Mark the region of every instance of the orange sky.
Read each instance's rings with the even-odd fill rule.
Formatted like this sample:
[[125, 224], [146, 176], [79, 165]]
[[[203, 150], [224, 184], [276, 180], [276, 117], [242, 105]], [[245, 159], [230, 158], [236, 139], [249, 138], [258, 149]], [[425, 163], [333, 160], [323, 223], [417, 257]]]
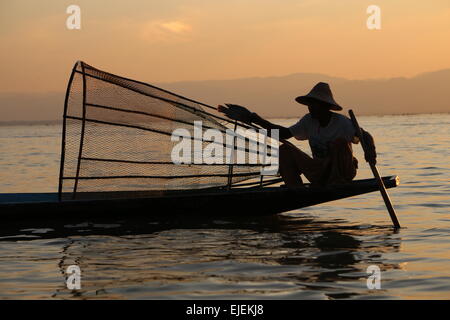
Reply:
[[[213, 0], [128, 0], [38, 0], [1, 0], [0, 5], [0, 34], [2, 46], [0, 53], [0, 92], [29, 92], [64, 91], [71, 68], [76, 60], [82, 60], [101, 69], [147, 82], [166, 82], [186, 80], [227, 79], [245, 77], [283, 75], [300, 72], [312, 72], [355, 79], [401, 76], [412, 76], [422, 72], [450, 68], [450, 1], [388, 0]], [[74, 3], [81, 7], [81, 30], [67, 30], [66, 25], [66, 7]], [[377, 4], [381, 9], [382, 29], [377, 31], [367, 30], [367, 6]]]

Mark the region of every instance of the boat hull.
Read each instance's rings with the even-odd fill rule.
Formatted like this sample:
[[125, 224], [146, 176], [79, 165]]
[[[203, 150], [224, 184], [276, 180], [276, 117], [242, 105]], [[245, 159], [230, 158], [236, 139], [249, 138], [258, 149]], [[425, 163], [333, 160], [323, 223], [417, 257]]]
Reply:
[[[95, 199], [59, 201], [57, 193], [0, 194], [0, 211], [3, 222], [33, 221], [53, 221], [59, 219], [112, 218], [151, 217], [170, 218], [176, 216], [182, 217], [201, 216], [247, 216], [254, 215], [259, 216], [270, 215], [341, 199], [377, 191], [378, 187], [375, 179], [355, 180], [350, 184], [326, 187], [313, 187], [309, 186], [291, 189], [280, 187], [250, 188], [238, 188], [227, 191], [223, 190], [202, 191], [170, 194], [148, 197], [143, 197], [116, 199]], [[394, 188], [400, 183], [397, 176], [383, 177], [386, 188]]]

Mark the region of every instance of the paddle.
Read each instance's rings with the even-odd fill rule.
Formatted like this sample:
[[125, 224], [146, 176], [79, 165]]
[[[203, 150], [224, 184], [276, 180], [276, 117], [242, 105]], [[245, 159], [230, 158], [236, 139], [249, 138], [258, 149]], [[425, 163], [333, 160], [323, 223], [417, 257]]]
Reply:
[[[369, 164], [374, 176], [378, 183], [379, 189], [381, 193], [386, 206], [389, 213], [395, 229], [401, 228], [399, 222], [396, 216], [396, 214], [386, 190], [385, 186], [375, 165], [375, 163], [368, 161]], [[357, 135], [361, 143], [363, 149], [366, 154], [367, 150], [367, 146], [364, 140], [364, 137], [354, 114], [352, 110], [349, 110], [349, 114], [356, 130]]]

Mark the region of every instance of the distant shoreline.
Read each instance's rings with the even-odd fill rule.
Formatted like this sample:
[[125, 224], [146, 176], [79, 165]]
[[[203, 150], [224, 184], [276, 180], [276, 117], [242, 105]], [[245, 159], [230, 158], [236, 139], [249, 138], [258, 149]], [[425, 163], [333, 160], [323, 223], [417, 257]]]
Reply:
[[[450, 110], [449, 112], [438, 112], [418, 113], [405, 113], [385, 114], [370, 114], [372, 115], [362, 114], [358, 116], [362, 117], [375, 117], [394, 116], [407, 116], [426, 115], [431, 115], [446, 114], [450, 114]], [[289, 117], [278, 117], [270, 116], [272, 117], [267, 117], [265, 118], [272, 119], [289, 119], [296, 118], [291, 116]], [[343, 114], [347, 116], [348, 115], [344, 112], [340, 112], [340, 114]]]
[[[32, 125], [51, 125], [62, 124], [62, 119], [58, 120], [38, 120], [34, 121], [30, 120], [26, 120], [20, 121], [22, 120], [8, 121], [0, 121], [0, 126], [9, 126]], [[450, 112], [432, 112], [428, 113], [412, 113], [390, 114], [367, 115], [359, 115], [362, 117], [372, 117], [395, 116], [404, 116], [427, 115], [450, 114]], [[288, 117], [276, 117], [272, 116], [266, 118], [273, 119], [290, 119], [297, 118], [292, 116]]]

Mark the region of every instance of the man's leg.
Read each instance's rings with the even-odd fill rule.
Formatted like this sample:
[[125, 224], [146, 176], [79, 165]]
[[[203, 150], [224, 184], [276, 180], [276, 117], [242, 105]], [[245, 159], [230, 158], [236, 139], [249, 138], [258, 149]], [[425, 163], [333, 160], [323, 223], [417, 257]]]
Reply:
[[351, 145], [344, 139], [338, 139], [330, 144], [330, 163], [331, 161], [330, 175], [328, 181], [330, 183], [340, 183], [351, 182], [356, 175], [357, 171], [357, 160], [353, 156]]
[[310, 156], [291, 144], [282, 144], [279, 149], [279, 170], [285, 184], [289, 187], [295, 187], [303, 185], [303, 182], [300, 176], [302, 173], [311, 182], [316, 182], [322, 171], [322, 166], [321, 162], [310, 157]]

